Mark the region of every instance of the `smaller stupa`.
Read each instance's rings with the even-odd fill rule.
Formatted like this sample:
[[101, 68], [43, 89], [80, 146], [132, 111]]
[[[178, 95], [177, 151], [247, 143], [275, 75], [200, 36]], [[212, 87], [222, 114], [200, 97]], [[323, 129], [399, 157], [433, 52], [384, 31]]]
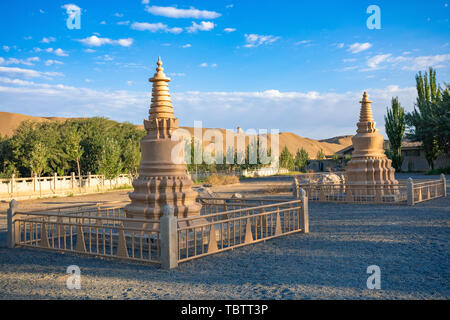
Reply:
[[357, 133], [352, 139], [354, 151], [353, 150], [351, 161], [348, 163], [346, 171], [346, 183], [349, 187], [346, 191], [350, 190], [352, 185], [358, 185], [358, 189], [361, 190], [361, 185], [367, 185], [368, 194], [372, 194], [375, 189], [369, 186], [378, 185], [382, 185], [381, 194], [391, 194], [396, 191], [398, 183], [395, 177], [395, 169], [391, 167], [391, 160], [386, 157], [383, 147], [384, 143], [384, 137], [378, 131], [375, 126], [376, 125], [372, 115], [371, 101], [369, 101], [367, 92], [364, 92], [361, 103], [360, 118], [357, 124]]

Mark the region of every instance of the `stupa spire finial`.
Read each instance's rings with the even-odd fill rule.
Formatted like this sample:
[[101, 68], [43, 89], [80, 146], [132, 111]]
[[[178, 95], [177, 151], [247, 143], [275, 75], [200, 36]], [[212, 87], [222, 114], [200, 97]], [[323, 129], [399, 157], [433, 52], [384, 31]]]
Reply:
[[158, 58], [156, 72], [153, 77], [149, 79], [150, 82], [163, 81], [170, 82], [170, 78], [167, 77], [164, 72], [164, 68], [162, 67], [163, 63], [160, 56], [158, 56]]
[[360, 103], [361, 103], [360, 118], [360, 122], [373, 122], [373, 119], [371, 105], [372, 101], [369, 101], [367, 92], [365, 91], [364, 90], [362, 102], [361, 100]]
[[152, 83], [152, 94], [151, 107], [149, 113], [151, 119], [164, 118], [174, 118], [172, 103], [171, 102], [168, 84], [171, 80], [164, 73], [164, 69], [162, 66], [162, 61], [160, 55], [158, 58], [156, 72], [153, 77], [148, 80]]

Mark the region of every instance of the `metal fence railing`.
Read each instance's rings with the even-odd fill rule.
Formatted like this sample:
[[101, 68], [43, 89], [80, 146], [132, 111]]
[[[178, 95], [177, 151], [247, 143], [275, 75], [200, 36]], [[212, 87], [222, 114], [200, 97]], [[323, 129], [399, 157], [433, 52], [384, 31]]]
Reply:
[[[160, 263], [159, 220], [145, 220], [125, 218], [123, 207], [110, 204], [106, 208], [98, 205], [72, 206], [32, 212], [22, 212], [14, 209], [14, 205], [10, 208], [11, 214], [8, 214], [8, 226], [9, 234], [8, 242], [10, 247], [25, 247], [38, 248], [62, 252], [71, 252], [104, 257], [117, 258], [153, 263]], [[143, 227], [151, 224], [153, 228]]]
[[446, 196], [446, 183], [445, 179], [431, 181], [419, 182], [413, 182], [412, 189], [413, 194], [412, 197], [412, 202], [413, 204], [438, 198]]
[[299, 183], [297, 179], [294, 179], [293, 191], [294, 195], [301, 188], [305, 190], [310, 201], [346, 203], [373, 204], [404, 204], [413, 205], [417, 203], [442, 197], [446, 197], [446, 179], [444, 174], [439, 180], [414, 180], [410, 178], [406, 180], [398, 180], [398, 184], [393, 185], [379, 184], [350, 184], [344, 180], [336, 183]]
[[[275, 200], [270, 205], [252, 206], [252, 202], [261, 200], [257, 199], [245, 199], [239, 200], [229, 199], [231, 203], [223, 204], [229, 207], [240, 207], [242, 208], [193, 217], [178, 219], [177, 238], [177, 263], [183, 262], [220, 252], [282, 236], [298, 232], [309, 232], [308, 206], [306, 195], [302, 199], [293, 201]], [[218, 204], [206, 204], [206, 208], [210, 205], [214, 207]], [[214, 202], [219, 200], [214, 198]]]
[[28, 212], [18, 210], [18, 201], [11, 200], [7, 216], [8, 224], [8, 247], [13, 248], [17, 247], [36, 248], [61, 252], [66, 252], [159, 264], [164, 268], [174, 268], [179, 263], [210, 254], [297, 232], [309, 232], [308, 201], [304, 191], [301, 198], [290, 202], [285, 199], [257, 199], [199, 198], [203, 205], [202, 215], [178, 219], [174, 214], [174, 209], [168, 204], [164, 209], [164, 215], [158, 220], [126, 218], [123, 202], [98, 203], [52, 208]]

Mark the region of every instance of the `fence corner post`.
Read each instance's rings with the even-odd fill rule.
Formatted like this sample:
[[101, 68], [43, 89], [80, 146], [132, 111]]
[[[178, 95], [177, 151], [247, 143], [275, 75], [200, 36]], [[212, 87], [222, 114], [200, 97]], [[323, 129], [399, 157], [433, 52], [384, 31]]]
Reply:
[[444, 173], [442, 173], [441, 176], [441, 180], [443, 184], [443, 197], [446, 197], [447, 195], [447, 187], [446, 178]]
[[160, 219], [160, 241], [161, 249], [160, 253], [161, 265], [163, 269], [172, 269], [178, 267], [178, 245], [177, 222], [177, 218], [174, 214], [174, 207], [170, 205], [166, 205], [164, 208], [164, 212], [162, 217]]
[[299, 185], [299, 184], [298, 180], [296, 176], [294, 176], [293, 189], [293, 194], [294, 198], [300, 198]]
[[7, 211], [7, 217], [8, 237], [7, 241], [8, 245], [8, 248], [14, 248], [15, 246], [17, 234], [16, 236], [15, 232], [16, 234], [15, 222], [14, 224], [15, 217], [14, 217], [18, 207], [18, 202], [14, 199], [10, 202], [9, 207]]
[[407, 182], [407, 203], [409, 206], [413, 206], [414, 204], [414, 183], [412, 178], [410, 177]]
[[309, 214], [308, 203], [308, 199], [306, 191], [302, 188], [299, 189], [300, 196], [301, 202], [302, 200], [301, 219], [301, 228], [303, 229], [303, 233], [309, 233]]

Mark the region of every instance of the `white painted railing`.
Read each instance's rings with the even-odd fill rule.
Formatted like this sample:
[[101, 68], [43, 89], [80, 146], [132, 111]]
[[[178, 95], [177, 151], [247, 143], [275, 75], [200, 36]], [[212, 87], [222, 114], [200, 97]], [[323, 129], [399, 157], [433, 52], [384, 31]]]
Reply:
[[28, 199], [45, 196], [62, 195], [82, 193], [98, 192], [125, 186], [131, 186], [133, 178], [131, 175], [120, 175], [113, 179], [107, 179], [102, 175], [92, 175], [90, 174], [78, 177], [73, 172], [71, 176], [58, 176], [55, 174], [50, 177], [36, 177], [17, 178], [13, 175], [10, 179], [0, 179], [0, 200], [8, 200], [13, 198], [20, 199]]

